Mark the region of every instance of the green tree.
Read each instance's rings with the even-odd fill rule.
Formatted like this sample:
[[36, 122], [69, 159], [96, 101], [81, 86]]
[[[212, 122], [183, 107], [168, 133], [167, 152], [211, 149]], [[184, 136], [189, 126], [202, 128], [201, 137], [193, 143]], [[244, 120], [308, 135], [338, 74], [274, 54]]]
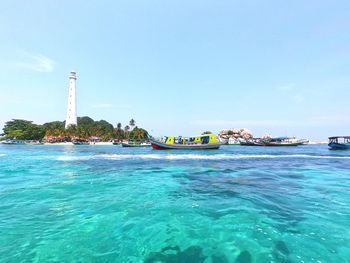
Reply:
[[124, 138], [127, 139], [129, 138], [130, 126], [128, 125], [127, 124], [124, 128]]
[[87, 116], [82, 116], [84, 117], [78, 117], [77, 120], [77, 137], [84, 139], [88, 139], [91, 136], [95, 136], [95, 121], [91, 118]]
[[90, 126], [94, 124], [94, 120], [91, 118], [87, 116], [82, 116], [84, 117], [78, 117], [77, 120], [77, 125], [79, 126], [83, 125], [86, 126]]
[[45, 135], [45, 128], [41, 125], [33, 124], [29, 124], [23, 132], [24, 138], [24, 139], [29, 140], [41, 140]]
[[[131, 133], [130, 130], [130, 126], [126, 125], [123, 130], [121, 123], [118, 123], [115, 129], [112, 124], [104, 120], [96, 121], [86, 115], [82, 117], [78, 117], [77, 121], [78, 125], [72, 125], [65, 129], [65, 122], [59, 121], [48, 122], [42, 125], [33, 124], [31, 121], [15, 119], [7, 122], [5, 125], [3, 134], [4, 138], [17, 139], [39, 140], [46, 136], [57, 136], [78, 137], [83, 139], [87, 139], [92, 136], [96, 136], [101, 137], [102, 140], [109, 140], [113, 138], [120, 140], [129, 138], [130, 133], [133, 139], [138, 140], [144, 140], [146, 137], [147, 131], [136, 126]], [[130, 122], [131, 125], [135, 125], [133, 118]]]
[[13, 139], [23, 140], [26, 139], [24, 135], [24, 132], [21, 130], [12, 130], [7, 134], [6, 138]]
[[58, 121], [52, 121], [54, 122], [50, 122], [43, 124], [43, 126], [45, 129], [45, 136], [60, 136], [65, 134], [65, 126], [64, 122]]
[[100, 137], [104, 140], [109, 140], [113, 138], [114, 136], [114, 129], [113, 125], [108, 122], [104, 120], [99, 120], [101, 121], [96, 121], [93, 126], [93, 134], [91, 135]]
[[125, 139], [125, 133], [123, 129], [122, 130], [122, 125], [119, 121], [119, 123], [117, 123], [117, 127], [116, 127], [114, 135], [115, 139], [119, 140], [117, 141], [123, 141], [121, 140]]
[[45, 128], [41, 125], [33, 124], [32, 121], [25, 120], [19, 119], [13, 119], [13, 120], [6, 122], [4, 127], [3, 130], [5, 137], [9, 139], [30, 140], [40, 140], [44, 137], [45, 133]]
[[130, 127], [133, 129], [136, 123], [134, 119], [131, 119], [129, 122]]
[[28, 125], [32, 124], [32, 121], [30, 121], [19, 119], [13, 119], [10, 121], [6, 122], [4, 127], [3, 130], [4, 134], [7, 135], [12, 132], [16, 130], [25, 130], [28, 126]]
[[78, 135], [77, 130], [77, 126], [75, 125], [69, 125], [65, 130], [63, 135], [69, 137], [77, 137]]
[[149, 136], [147, 131], [145, 129], [139, 128], [137, 126], [130, 132], [129, 137], [129, 139], [132, 140], [141, 141], [145, 141], [149, 140]]

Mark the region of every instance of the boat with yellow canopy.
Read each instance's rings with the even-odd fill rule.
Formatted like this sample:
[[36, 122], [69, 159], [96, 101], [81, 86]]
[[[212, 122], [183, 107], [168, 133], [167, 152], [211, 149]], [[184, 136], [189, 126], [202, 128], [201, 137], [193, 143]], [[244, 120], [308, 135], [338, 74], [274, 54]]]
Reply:
[[219, 140], [218, 136], [215, 134], [205, 134], [205, 135], [190, 137], [185, 137], [165, 136], [162, 140], [157, 140], [151, 137], [151, 144], [153, 149], [161, 150], [164, 149], [182, 149], [197, 150], [214, 149], [218, 149], [223, 144]]

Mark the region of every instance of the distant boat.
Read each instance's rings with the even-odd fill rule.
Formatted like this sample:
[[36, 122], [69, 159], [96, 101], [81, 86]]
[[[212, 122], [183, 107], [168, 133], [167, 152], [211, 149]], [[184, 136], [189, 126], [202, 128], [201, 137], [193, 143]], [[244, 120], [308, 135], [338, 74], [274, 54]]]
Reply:
[[266, 141], [264, 146], [297, 146], [301, 145], [305, 143], [305, 140], [303, 140], [297, 139], [293, 137], [294, 138], [286, 137], [279, 137], [275, 138], [271, 138], [271, 139]]
[[11, 145], [23, 145], [26, 143], [22, 140], [18, 140], [12, 139], [14, 140], [9, 139], [1, 142], [2, 144]]
[[220, 141], [222, 145], [229, 144], [229, 139], [227, 138], [223, 138], [219, 136], [219, 141]]
[[170, 149], [194, 150], [219, 149], [222, 144], [219, 140], [217, 135], [213, 134], [208, 134], [204, 135], [187, 138], [183, 137], [166, 136], [162, 141], [151, 139], [151, 144], [153, 149], [161, 150]]
[[112, 144], [115, 145], [120, 145], [122, 143], [118, 142], [120, 141], [114, 140]]
[[230, 138], [228, 140], [228, 145], [241, 145], [241, 142], [245, 140], [242, 139]]
[[246, 146], [269, 146], [273, 147], [290, 146], [297, 146], [305, 144], [308, 144], [308, 141], [303, 139], [298, 139], [294, 137], [290, 138], [291, 137], [278, 137], [274, 138], [256, 138], [245, 142], [241, 142], [241, 145]]
[[81, 139], [76, 139], [71, 142], [75, 145], [89, 145], [89, 142], [85, 140]]
[[252, 139], [244, 141], [243, 141], [239, 144], [242, 146], [265, 146], [264, 143], [261, 142], [260, 139]]
[[122, 147], [150, 147], [151, 145], [151, 143], [149, 142], [141, 142], [133, 141], [129, 141], [126, 143], [122, 143]]
[[350, 136], [332, 136], [334, 137], [329, 137], [329, 142], [328, 146], [333, 150], [343, 150], [350, 149]]
[[27, 140], [26, 139], [25, 144], [30, 145], [42, 145], [43, 143], [39, 141], [33, 140]]

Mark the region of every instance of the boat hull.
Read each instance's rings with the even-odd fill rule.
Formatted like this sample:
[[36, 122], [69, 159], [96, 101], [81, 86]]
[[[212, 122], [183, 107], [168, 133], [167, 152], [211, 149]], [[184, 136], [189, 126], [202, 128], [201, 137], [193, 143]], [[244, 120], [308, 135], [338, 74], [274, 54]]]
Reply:
[[215, 149], [219, 149], [222, 144], [221, 143], [213, 144], [194, 144], [190, 145], [182, 144], [167, 144], [156, 141], [151, 141], [152, 148], [158, 150], [170, 150], [174, 149], [185, 150], [200, 150]]
[[241, 142], [241, 144], [239, 145], [244, 146], [265, 146], [265, 144], [258, 143], [254, 142]]
[[149, 147], [152, 145], [150, 144], [132, 144], [122, 143], [122, 147]]
[[91, 145], [87, 142], [72, 142], [74, 146], [75, 145]]
[[301, 143], [241, 143], [242, 146], [256, 146], [273, 147], [285, 147], [298, 146], [303, 144]]
[[346, 150], [350, 149], [350, 144], [334, 143], [330, 143], [327, 145], [331, 148], [329, 149], [336, 150]]
[[287, 146], [287, 147], [292, 146], [298, 146], [303, 144], [301, 143], [297, 142], [299, 143], [268, 143], [262, 146], [280, 147]]
[[12, 145], [25, 145], [25, 142], [23, 141], [17, 141], [12, 140], [8, 141], [2, 141], [1, 144]]

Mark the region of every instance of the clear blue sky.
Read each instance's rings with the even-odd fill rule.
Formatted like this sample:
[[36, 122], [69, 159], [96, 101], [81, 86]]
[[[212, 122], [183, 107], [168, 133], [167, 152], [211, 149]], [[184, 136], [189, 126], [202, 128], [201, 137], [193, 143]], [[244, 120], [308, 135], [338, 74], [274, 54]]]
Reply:
[[215, 1], [151, 1], [20, 1], [1, 0], [0, 21], [0, 127], [10, 118], [24, 118], [40, 123], [56, 120], [64, 120], [68, 90], [68, 75], [70, 70], [75, 69], [78, 75], [78, 115], [107, 120], [115, 125], [119, 122], [126, 124], [130, 118], [134, 118], [139, 126], [146, 128], [156, 135], [192, 135], [207, 130], [216, 132], [223, 128], [245, 127], [251, 130], [258, 136], [266, 132], [276, 135], [293, 135], [319, 140], [331, 135], [350, 134], [350, 1], [323, 0], [263, 1], [257, 0], [235, 1], [231, 0]]

